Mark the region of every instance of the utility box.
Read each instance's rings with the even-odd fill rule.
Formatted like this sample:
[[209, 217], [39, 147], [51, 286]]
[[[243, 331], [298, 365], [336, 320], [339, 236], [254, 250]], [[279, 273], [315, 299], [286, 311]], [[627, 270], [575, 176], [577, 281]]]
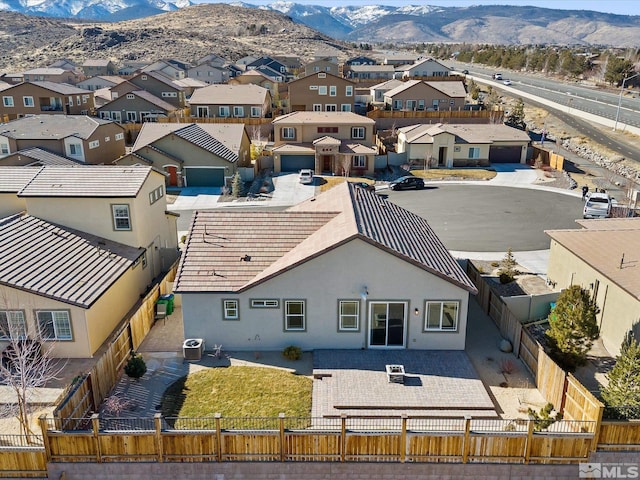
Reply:
[[203, 352], [205, 347], [205, 343], [204, 339], [192, 338], [190, 339], [186, 339], [183, 344], [183, 355], [185, 360], [196, 361], [201, 360]]

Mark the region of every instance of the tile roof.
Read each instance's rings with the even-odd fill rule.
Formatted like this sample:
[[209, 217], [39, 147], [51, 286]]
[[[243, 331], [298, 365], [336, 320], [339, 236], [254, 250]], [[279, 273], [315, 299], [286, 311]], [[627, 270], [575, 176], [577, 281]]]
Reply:
[[637, 299], [640, 299], [640, 218], [633, 219], [610, 219], [582, 221], [578, 222], [588, 228], [577, 230], [551, 230], [545, 232], [555, 241]]
[[501, 124], [419, 124], [399, 128], [398, 131], [404, 133], [407, 137], [407, 142], [426, 143], [431, 143], [434, 135], [446, 132], [457, 136], [456, 143], [492, 143], [496, 141], [506, 141], [529, 142], [530, 139], [527, 133], [521, 130]]
[[[181, 91], [184, 89], [182, 85], [178, 83], [178, 81], [161, 72], [162, 71], [151, 70], [153, 71], [145, 71], [137, 76], [145, 75], [153, 78], [177, 90]], [[174, 65], [168, 64], [176, 68], [178, 68]]]
[[42, 167], [39, 171], [18, 193], [18, 197], [92, 197], [113, 198], [136, 197], [151, 171], [151, 167], [143, 166], [131, 166], [92, 165], [88, 166], [65, 167], [51, 166]]
[[82, 232], [62, 227], [28, 215], [15, 215], [0, 222], [0, 256], [3, 260], [0, 264], [0, 284], [15, 288], [84, 308], [88, 308], [124, 274], [143, 253], [144, 249], [131, 247]]
[[40, 171], [40, 167], [10, 166], [0, 166], [0, 193], [17, 193]]
[[395, 72], [393, 65], [352, 65], [349, 69], [356, 73], [365, 72], [386, 72], [391, 73]]
[[27, 70], [22, 72], [22, 75], [60, 75], [70, 71], [59, 67], [39, 67], [33, 69]]
[[[146, 91], [142, 90], [128, 92], [134, 95], [145, 100], [150, 103], [167, 112], [171, 112], [179, 108]], [[113, 100], [117, 102], [117, 99]]]
[[464, 86], [464, 82], [460, 81], [425, 81], [426, 84], [450, 97], [465, 97], [467, 93]]
[[32, 81], [31, 84], [36, 85], [49, 90], [65, 95], [90, 95], [92, 92], [74, 86], [66, 83], [59, 83], [47, 81]]
[[16, 139], [60, 139], [73, 136], [83, 139], [87, 139], [91, 137], [99, 126], [114, 123], [111, 121], [83, 115], [57, 115], [44, 114], [24, 117], [4, 124], [0, 124], [0, 135]]
[[83, 67], [86, 66], [101, 66], [106, 67], [111, 61], [107, 59], [86, 59], [82, 65]]
[[81, 161], [65, 157], [38, 147], [32, 147], [15, 152], [12, 156], [16, 155], [28, 158], [34, 161], [26, 166], [46, 166], [50, 165], [67, 166], [74, 166], [84, 164]]
[[273, 120], [272, 124], [292, 125], [309, 124], [313, 125], [318, 124], [329, 124], [333, 125], [337, 124], [358, 125], [376, 124], [374, 120], [351, 112], [325, 112], [303, 111], [298, 111], [280, 116]]
[[206, 87], [197, 89], [192, 95], [188, 102], [192, 105], [198, 104], [203, 105], [262, 105], [265, 101], [268, 93], [268, 89], [252, 84], [240, 85], [218, 84], [214, 84]]
[[[241, 291], [247, 289], [353, 239], [358, 238], [473, 293], [477, 291], [457, 262], [450, 254], [424, 219], [387, 201], [373, 193], [364, 191], [345, 182], [318, 196], [282, 212], [257, 212], [199, 211], [194, 214], [186, 246], [176, 277], [176, 292], [210, 292]], [[243, 260], [246, 254], [250, 257], [247, 262]]]
[[191, 124], [181, 129], [174, 131], [173, 134], [190, 142], [230, 162], [236, 162], [238, 159], [238, 153], [231, 150], [204, 130], [197, 124]]
[[408, 89], [418, 84], [423, 83], [422, 80], [408, 80], [404, 82], [403, 82], [399, 85], [389, 90], [385, 93], [385, 96], [389, 96], [391, 97]]
[[400, 80], [396, 79], [391, 79], [375, 85], [371, 86], [370, 89], [383, 90], [390, 90], [395, 88], [403, 84], [404, 82]]

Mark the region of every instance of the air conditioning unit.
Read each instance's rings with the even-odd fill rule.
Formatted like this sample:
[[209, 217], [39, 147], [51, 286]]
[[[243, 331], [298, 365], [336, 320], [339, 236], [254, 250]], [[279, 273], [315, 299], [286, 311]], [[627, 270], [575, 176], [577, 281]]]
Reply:
[[191, 338], [185, 340], [183, 344], [183, 355], [185, 360], [199, 361], [202, 357], [203, 351], [204, 353], [205, 343], [204, 339], [198, 338]]

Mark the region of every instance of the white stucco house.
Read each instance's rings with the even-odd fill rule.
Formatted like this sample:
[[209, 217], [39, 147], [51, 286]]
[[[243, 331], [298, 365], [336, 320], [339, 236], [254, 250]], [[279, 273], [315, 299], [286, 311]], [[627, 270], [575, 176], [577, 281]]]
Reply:
[[181, 294], [185, 338], [203, 338], [208, 346], [223, 344], [225, 350], [280, 350], [291, 344], [306, 349], [419, 349], [464, 350], [469, 294], [478, 292], [457, 261], [452, 257], [425, 220], [370, 192], [345, 183], [285, 211], [195, 211], [176, 279], [175, 292]]

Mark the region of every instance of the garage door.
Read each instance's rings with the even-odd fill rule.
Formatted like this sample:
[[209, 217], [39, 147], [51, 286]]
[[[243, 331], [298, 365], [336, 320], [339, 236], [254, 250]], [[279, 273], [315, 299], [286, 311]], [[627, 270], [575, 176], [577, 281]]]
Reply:
[[489, 161], [492, 163], [520, 163], [521, 151], [521, 146], [491, 146], [489, 154]]
[[281, 155], [281, 172], [297, 172], [301, 169], [315, 169], [315, 157], [312, 155]]
[[224, 185], [224, 168], [185, 168], [186, 176], [186, 183], [188, 187], [220, 187]]

